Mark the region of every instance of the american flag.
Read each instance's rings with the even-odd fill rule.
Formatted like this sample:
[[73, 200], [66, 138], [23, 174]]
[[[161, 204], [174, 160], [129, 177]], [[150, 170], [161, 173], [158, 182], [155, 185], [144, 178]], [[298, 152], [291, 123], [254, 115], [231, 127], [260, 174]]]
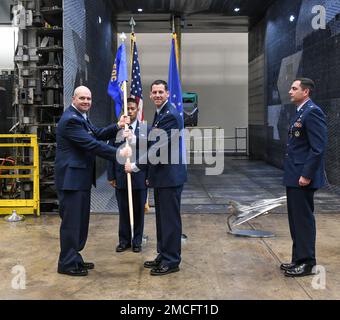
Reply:
[[136, 99], [139, 110], [137, 117], [138, 121], [143, 121], [144, 119], [143, 100], [142, 89], [142, 85], [140, 73], [140, 67], [138, 59], [138, 54], [136, 42], [136, 39], [134, 35], [131, 35], [131, 82], [130, 95], [131, 97]]

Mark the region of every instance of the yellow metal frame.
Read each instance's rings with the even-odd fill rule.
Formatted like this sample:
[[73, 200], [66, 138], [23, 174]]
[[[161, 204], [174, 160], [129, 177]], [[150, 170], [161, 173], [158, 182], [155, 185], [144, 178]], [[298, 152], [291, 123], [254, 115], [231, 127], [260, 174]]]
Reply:
[[0, 199], [0, 214], [11, 214], [12, 210], [16, 210], [18, 214], [34, 214], [40, 217], [40, 204], [39, 181], [39, 152], [37, 139], [37, 135], [33, 134], [0, 134], [0, 139], [9, 138], [19, 139], [26, 138], [30, 138], [30, 143], [21, 143], [17, 142], [13, 143], [0, 143], [0, 148], [5, 147], [29, 147], [33, 148], [33, 165], [24, 166], [26, 165], [14, 166], [0, 166], [0, 170], [2, 169], [6, 170], [17, 169], [17, 170], [22, 169], [31, 170], [31, 174], [25, 174], [3, 175], [0, 174], [0, 178], [33, 178], [33, 199]]

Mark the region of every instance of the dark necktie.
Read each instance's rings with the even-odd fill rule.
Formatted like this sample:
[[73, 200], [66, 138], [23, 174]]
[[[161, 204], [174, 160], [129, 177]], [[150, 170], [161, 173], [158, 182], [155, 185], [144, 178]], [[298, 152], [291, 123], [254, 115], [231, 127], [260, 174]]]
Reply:
[[86, 121], [89, 127], [92, 129], [92, 124], [89, 119], [88, 116], [86, 120]]
[[159, 115], [156, 110], [154, 117], [153, 123], [152, 126], [154, 126], [158, 119]]
[[94, 132], [92, 124], [89, 119], [88, 116], [86, 120], [86, 121], [89, 129], [93, 132]]

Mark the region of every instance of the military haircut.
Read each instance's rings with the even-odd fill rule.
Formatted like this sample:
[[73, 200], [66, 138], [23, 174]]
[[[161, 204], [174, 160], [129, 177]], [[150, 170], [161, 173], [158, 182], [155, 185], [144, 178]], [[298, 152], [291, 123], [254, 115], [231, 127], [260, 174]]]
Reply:
[[311, 95], [315, 88], [315, 84], [313, 80], [309, 78], [301, 77], [297, 78], [293, 81], [300, 81], [301, 84], [300, 85], [303, 90], [308, 89], [309, 89], [309, 94]]
[[151, 92], [152, 90], [153, 85], [164, 85], [166, 91], [168, 91], [168, 85], [166, 81], [162, 80], [157, 80], [153, 81], [153, 82], [150, 87]]

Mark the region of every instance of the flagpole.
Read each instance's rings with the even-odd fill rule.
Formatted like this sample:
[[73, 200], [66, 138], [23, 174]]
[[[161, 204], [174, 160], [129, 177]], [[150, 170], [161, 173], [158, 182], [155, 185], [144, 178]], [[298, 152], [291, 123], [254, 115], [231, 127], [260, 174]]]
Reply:
[[181, 78], [181, 61], [179, 53], [180, 49], [181, 34], [180, 21], [178, 24], [178, 17], [176, 18], [173, 14], [172, 16], [172, 26], [171, 24], [172, 30], [172, 36], [175, 41], [175, 49], [177, 66], [179, 74], [180, 80]]
[[[131, 28], [130, 43], [130, 73], [132, 72], [133, 54], [133, 47], [135, 39], [134, 32], [134, 27], [136, 24], [134, 19], [131, 15], [130, 21], [129, 23]], [[132, 78], [131, 80], [130, 84], [132, 82]]]
[[[131, 240], [133, 240], [134, 236], [134, 220], [133, 207], [132, 192], [132, 188], [131, 173], [127, 173], [128, 196], [129, 212], [130, 217], [131, 235]], [[123, 80], [123, 85], [124, 115], [126, 116], [128, 115], [127, 106], [127, 82]], [[123, 32], [120, 37], [121, 41], [124, 42], [126, 38], [125, 34]], [[129, 156], [126, 160], [126, 163], [130, 164], [130, 159]], [[128, 130], [128, 126], [129, 125], [125, 124], [125, 130]], [[126, 139], [126, 146], [129, 146], [128, 139]]]
[[[172, 21], [171, 25], [172, 29], [172, 40], [171, 51], [173, 45], [174, 52], [175, 68], [176, 72], [178, 75], [178, 79], [180, 82], [180, 78], [179, 53], [177, 40], [177, 36], [175, 24], [175, 17], [176, 16], [172, 15]], [[172, 52], [170, 55], [169, 73], [169, 77], [168, 82], [169, 90], [172, 91], [172, 88], [173, 84], [170, 80], [170, 67], [172, 59]], [[183, 242], [187, 241], [187, 237], [186, 235], [182, 233], [181, 236], [181, 241], [184, 241]], [[180, 94], [176, 93], [178, 94], [176, 96], [181, 98], [182, 100], [181, 87], [180, 89]], [[183, 110], [180, 112], [182, 113], [183, 121], [183, 128], [184, 126], [184, 117]], [[182, 135], [182, 144], [184, 140], [183, 134]], [[172, 97], [172, 93], [170, 92], [171, 97]], [[181, 153], [184, 150], [180, 150]], [[176, 104], [176, 108], [177, 110], [177, 106]], [[185, 152], [181, 154], [185, 154]]]
[[[131, 82], [129, 83], [132, 83], [132, 73], [131, 75], [132, 69], [133, 59], [134, 51], [134, 47], [136, 39], [134, 31], [136, 24], [135, 20], [134, 19], [132, 15], [129, 22], [130, 28], [131, 26], [130, 45], [130, 66]], [[149, 189], [147, 189], [147, 196], [144, 208], [144, 213], [148, 212], [150, 207], [149, 204]], [[141, 121], [144, 123], [144, 120]], [[143, 237], [144, 239], [144, 236]]]

